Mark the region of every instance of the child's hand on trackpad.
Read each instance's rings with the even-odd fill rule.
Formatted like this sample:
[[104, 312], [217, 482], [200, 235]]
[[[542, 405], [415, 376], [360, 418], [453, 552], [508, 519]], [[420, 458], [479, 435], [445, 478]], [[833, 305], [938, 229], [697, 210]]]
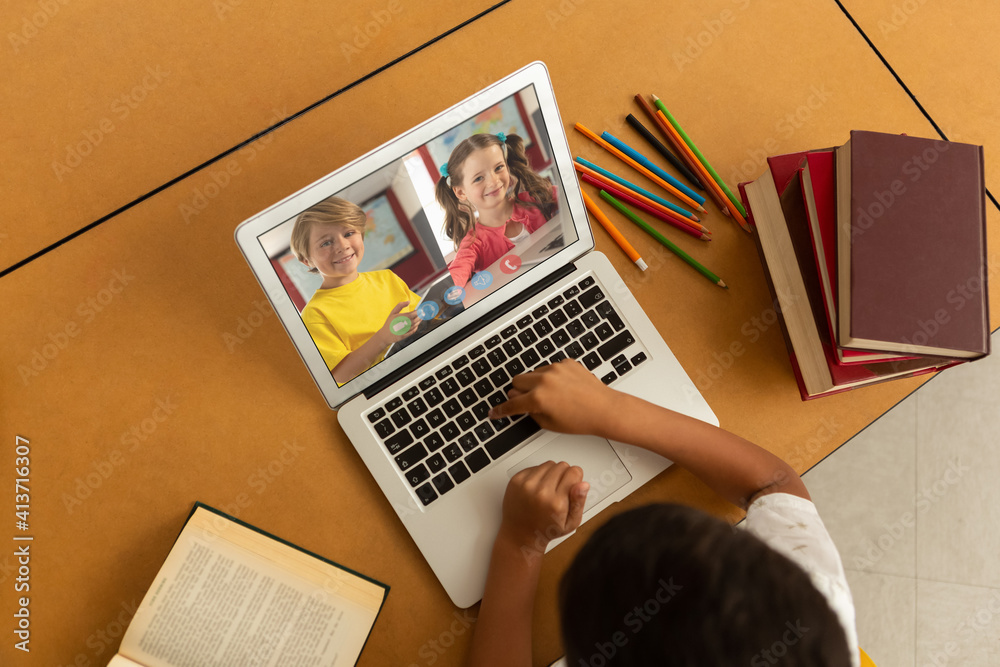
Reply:
[[509, 481], [503, 502], [503, 517], [498, 540], [505, 540], [528, 557], [542, 556], [549, 541], [572, 532], [580, 525], [589, 485], [583, 481], [583, 470], [564, 462], [556, 463], [548, 461], [539, 465], [519, 471]]

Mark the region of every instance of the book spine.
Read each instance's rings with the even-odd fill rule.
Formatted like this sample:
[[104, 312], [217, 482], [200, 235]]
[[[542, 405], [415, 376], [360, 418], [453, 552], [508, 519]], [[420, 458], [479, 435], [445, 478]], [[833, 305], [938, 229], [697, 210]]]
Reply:
[[759, 256], [765, 279], [772, 302], [772, 307], [775, 312], [788, 354], [791, 367], [802, 401], [811, 398], [807, 393], [802, 375], [798, 365], [782, 311], [779, 299], [770, 275], [765, 255], [759, 236], [756, 232], [756, 225], [748, 199], [745, 192], [745, 181], [737, 184], [741, 199], [747, 212], [747, 221], [751, 228], [751, 235]]

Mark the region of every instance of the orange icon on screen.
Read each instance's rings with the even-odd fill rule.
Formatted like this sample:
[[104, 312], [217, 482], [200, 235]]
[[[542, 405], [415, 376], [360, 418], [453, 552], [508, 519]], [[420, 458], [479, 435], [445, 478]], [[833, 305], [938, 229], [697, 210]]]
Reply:
[[521, 260], [519, 256], [511, 254], [501, 260], [500, 265], [500, 270], [507, 274], [514, 274], [521, 266]]

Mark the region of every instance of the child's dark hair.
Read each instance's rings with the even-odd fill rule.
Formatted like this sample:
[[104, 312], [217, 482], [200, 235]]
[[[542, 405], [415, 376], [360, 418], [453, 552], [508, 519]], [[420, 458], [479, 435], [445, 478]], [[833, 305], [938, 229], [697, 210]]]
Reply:
[[525, 192], [530, 196], [530, 200], [518, 199], [519, 205], [538, 208], [548, 220], [554, 213], [558, 205], [552, 195], [552, 186], [549, 181], [532, 170], [528, 161], [523, 140], [516, 134], [506, 135], [503, 140], [495, 134], [483, 133], [471, 135], [453, 149], [446, 166], [447, 170], [436, 183], [435, 198], [445, 211], [444, 231], [457, 247], [469, 232], [473, 230], [475, 223], [474, 210], [471, 205], [458, 199], [451, 187], [461, 183], [463, 178], [462, 167], [465, 161], [473, 152], [493, 146], [500, 146], [504, 151], [508, 170], [514, 178], [513, 196], [517, 198], [520, 193]]
[[802, 569], [752, 535], [700, 511], [678, 505], [659, 504], [626, 511], [597, 530], [580, 551], [560, 583], [560, 605], [563, 640], [569, 665], [657, 665], [712, 667], [769, 664], [778, 657], [783, 667], [850, 665], [846, 635], [836, 615]]

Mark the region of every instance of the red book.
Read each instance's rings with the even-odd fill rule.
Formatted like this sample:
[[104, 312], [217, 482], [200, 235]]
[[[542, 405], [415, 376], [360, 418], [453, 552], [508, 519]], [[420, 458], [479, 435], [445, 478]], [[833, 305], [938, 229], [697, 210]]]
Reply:
[[[803, 400], [840, 392], [878, 382], [931, 372], [951, 364], [948, 360], [926, 358], [859, 365], [839, 365], [836, 360], [818, 285], [819, 281], [799, 181], [799, 168], [805, 153], [771, 157], [768, 170], [756, 181], [738, 185], [755, 232], [753, 236], [761, 258], [766, 280], [774, 301], [794, 374]], [[782, 183], [780, 194], [776, 182]]]

